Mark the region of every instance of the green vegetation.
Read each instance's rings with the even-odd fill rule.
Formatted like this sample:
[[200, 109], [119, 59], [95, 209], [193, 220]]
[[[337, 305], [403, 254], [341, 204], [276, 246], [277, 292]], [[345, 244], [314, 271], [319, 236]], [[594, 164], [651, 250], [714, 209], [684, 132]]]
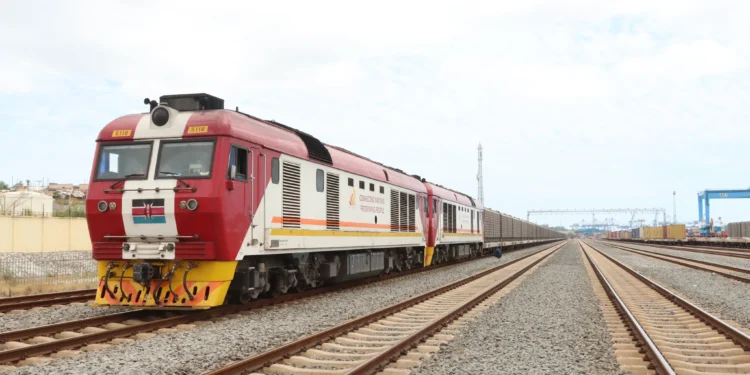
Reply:
[[73, 206], [65, 210], [53, 212], [53, 216], [56, 217], [85, 217], [85, 211], [79, 207], [77, 207]]
[[0, 190], [9, 190], [10, 188], [4, 181], [0, 181]]

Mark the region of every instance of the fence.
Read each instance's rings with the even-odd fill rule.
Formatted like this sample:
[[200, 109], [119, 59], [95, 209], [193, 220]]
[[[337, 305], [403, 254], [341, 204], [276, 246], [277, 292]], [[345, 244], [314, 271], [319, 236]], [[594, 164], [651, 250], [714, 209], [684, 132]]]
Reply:
[[45, 252], [90, 250], [92, 249], [86, 218], [33, 217], [17, 216], [0, 216], [0, 253], [9, 252]]
[[72, 284], [95, 283], [97, 279], [97, 268], [96, 261], [92, 259], [92, 253], [88, 251], [70, 251], [66, 252], [44, 253], [0, 253], [0, 283], [11, 285], [26, 284]]
[[0, 216], [48, 217], [85, 217], [85, 201], [82, 199], [70, 199], [56, 200], [51, 197], [39, 194], [31, 195], [27, 193], [13, 196], [0, 195]]

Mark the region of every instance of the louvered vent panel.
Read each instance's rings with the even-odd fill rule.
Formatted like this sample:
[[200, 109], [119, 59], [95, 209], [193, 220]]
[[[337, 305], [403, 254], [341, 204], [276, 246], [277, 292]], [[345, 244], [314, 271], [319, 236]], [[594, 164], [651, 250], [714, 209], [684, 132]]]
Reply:
[[408, 231], [407, 230], [408, 221], [407, 223], [408, 208], [408, 203], [407, 194], [403, 192], [400, 192], [399, 207], [399, 231], [402, 232]]
[[327, 229], [337, 230], [340, 228], [339, 215], [340, 204], [339, 195], [339, 176], [331, 173], [327, 173], [326, 186], [326, 223]]
[[295, 164], [284, 161], [283, 166], [282, 181], [283, 185], [282, 190], [282, 226], [285, 228], [300, 228], [300, 166]]
[[452, 233], [456, 233], [457, 231], [457, 207], [453, 205], [452, 206], [452, 226], [451, 224], [452, 229]]
[[395, 232], [399, 231], [399, 194], [397, 191], [391, 190], [391, 232]]
[[408, 212], [408, 231], [411, 232], [415, 232], [415, 214], [416, 206], [415, 208], [416, 200], [414, 195], [409, 195], [408, 197], [409, 201]]
[[442, 223], [444, 233], [449, 233], [448, 227], [449, 211], [447, 208], [448, 207], [446, 203], [443, 203], [442, 211], [443, 221], [443, 225]]

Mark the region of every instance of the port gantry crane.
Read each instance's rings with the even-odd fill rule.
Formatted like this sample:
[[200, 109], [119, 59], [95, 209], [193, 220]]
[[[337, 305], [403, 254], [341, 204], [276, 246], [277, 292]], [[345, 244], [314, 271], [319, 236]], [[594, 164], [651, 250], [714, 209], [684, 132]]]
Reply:
[[[750, 198], [750, 189], [744, 190], [740, 189], [724, 190], [711, 190], [707, 189], [698, 193], [699, 217], [699, 221], [708, 224], [711, 218], [710, 213], [710, 199], [737, 199]], [[705, 202], [705, 218], [704, 215], [704, 200]]]

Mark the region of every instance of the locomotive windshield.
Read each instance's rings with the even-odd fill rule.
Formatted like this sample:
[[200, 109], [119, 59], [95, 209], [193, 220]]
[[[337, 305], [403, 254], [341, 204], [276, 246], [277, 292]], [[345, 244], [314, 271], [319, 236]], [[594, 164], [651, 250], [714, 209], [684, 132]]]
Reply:
[[171, 177], [192, 178], [210, 178], [213, 156], [214, 145], [213, 141], [191, 141], [189, 142], [162, 142], [158, 162], [157, 173], [156, 178], [167, 178]]
[[152, 143], [134, 143], [125, 145], [109, 145], [101, 147], [96, 177], [97, 180], [111, 180], [127, 178], [144, 178], [147, 176]]

